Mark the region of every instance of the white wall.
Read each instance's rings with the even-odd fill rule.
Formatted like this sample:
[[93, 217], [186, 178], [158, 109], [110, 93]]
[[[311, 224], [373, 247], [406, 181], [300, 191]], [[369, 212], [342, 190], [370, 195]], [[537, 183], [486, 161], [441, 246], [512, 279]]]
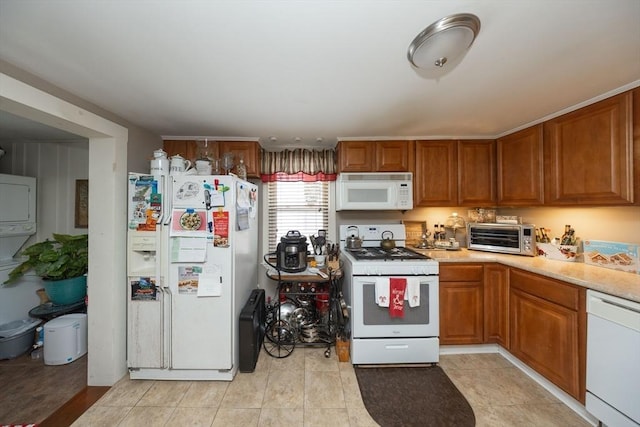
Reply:
[[[570, 224], [576, 231], [576, 235], [582, 239], [606, 240], [611, 241], [634, 243], [640, 243], [640, 207], [597, 207], [571, 208], [563, 207], [559, 208], [545, 207], [515, 209], [511, 208], [497, 208], [497, 213], [503, 215], [514, 215], [522, 217], [523, 222], [536, 224], [536, 226], [550, 228], [552, 237], [559, 237], [563, 234], [565, 224]], [[467, 220], [469, 207], [451, 207], [447, 208], [417, 208], [404, 214], [397, 212], [338, 212], [338, 224], [375, 222], [379, 221], [384, 222], [408, 220], [417, 221], [427, 221], [428, 230], [433, 231], [434, 223], [445, 223], [447, 217], [456, 212]]]
[[[88, 386], [112, 385], [126, 374], [126, 198], [129, 144], [129, 134], [128, 129], [85, 109], [35, 87], [22, 80], [0, 73], [0, 109], [89, 139], [89, 269], [88, 288], [89, 304], [88, 311], [89, 335]], [[161, 145], [160, 138], [150, 137], [143, 132], [136, 132], [139, 138], [130, 143], [142, 148], [138, 152], [150, 152]], [[42, 83], [32, 76], [25, 80]], [[50, 88], [51, 92], [61, 93], [59, 89]]]

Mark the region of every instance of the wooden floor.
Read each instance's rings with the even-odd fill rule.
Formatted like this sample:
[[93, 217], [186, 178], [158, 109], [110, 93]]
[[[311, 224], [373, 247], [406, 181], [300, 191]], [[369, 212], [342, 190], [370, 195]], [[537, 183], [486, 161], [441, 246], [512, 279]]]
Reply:
[[[54, 415], [58, 417], [79, 417], [88, 406], [81, 408], [94, 398], [102, 388], [87, 388], [87, 355], [71, 363], [62, 365], [45, 365], [43, 358], [33, 359], [28, 353], [13, 359], [7, 360], [0, 360], [0, 384], [2, 384], [0, 394], [0, 425], [9, 424], [42, 423]], [[62, 422], [48, 423], [48, 425], [65, 426], [71, 423]], [[69, 407], [65, 407], [61, 414], [55, 411], [64, 406], [66, 402], [71, 402]]]
[[70, 400], [43, 421], [40, 425], [42, 427], [54, 427], [69, 426], [78, 418], [102, 396], [111, 388], [109, 387], [86, 387], [78, 393]]

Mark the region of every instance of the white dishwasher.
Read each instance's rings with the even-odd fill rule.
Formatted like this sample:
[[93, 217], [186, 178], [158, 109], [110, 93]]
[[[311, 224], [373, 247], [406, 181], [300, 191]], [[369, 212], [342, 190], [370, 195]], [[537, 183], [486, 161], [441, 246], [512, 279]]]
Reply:
[[640, 427], [640, 303], [623, 299], [595, 291], [587, 290], [587, 311], [588, 315], [587, 334], [587, 350], [586, 409], [604, 425], [612, 427]]

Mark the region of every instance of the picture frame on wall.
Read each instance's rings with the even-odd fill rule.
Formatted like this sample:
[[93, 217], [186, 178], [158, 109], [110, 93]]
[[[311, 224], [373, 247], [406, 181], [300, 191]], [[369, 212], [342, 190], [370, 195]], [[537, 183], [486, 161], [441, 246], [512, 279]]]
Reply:
[[88, 228], [88, 199], [89, 195], [88, 186], [88, 179], [76, 179], [75, 194], [75, 228]]

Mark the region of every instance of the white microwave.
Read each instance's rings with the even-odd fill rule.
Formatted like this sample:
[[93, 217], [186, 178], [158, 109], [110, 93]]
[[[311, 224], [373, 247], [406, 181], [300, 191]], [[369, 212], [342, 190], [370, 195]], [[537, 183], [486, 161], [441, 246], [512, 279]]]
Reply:
[[413, 196], [412, 173], [398, 172], [397, 173], [340, 173], [336, 182], [336, 210], [408, 210], [413, 209]]

